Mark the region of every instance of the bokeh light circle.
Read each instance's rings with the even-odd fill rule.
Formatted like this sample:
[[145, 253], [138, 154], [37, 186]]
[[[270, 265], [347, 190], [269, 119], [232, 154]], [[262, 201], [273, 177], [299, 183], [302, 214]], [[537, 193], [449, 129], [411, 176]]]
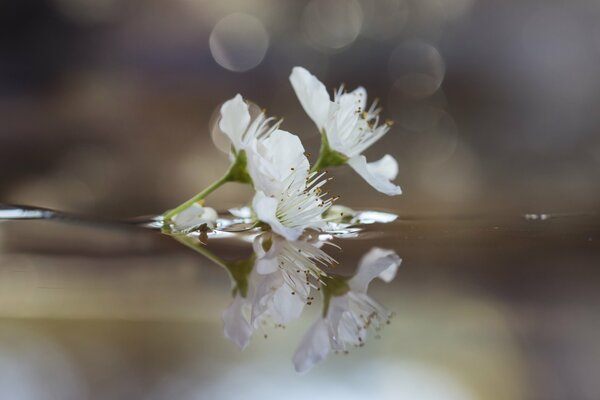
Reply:
[[355, 0], [313, 0], [305, 7], [302, 19], [302, 26], [304, 33], [311, 43], [319, 49], [326, 51], [333, 51], [341, 49], [351, 44], [360, 34], [363, 22], [363, 13], [360, 4]]
[[209, 45], [212, 56], [219, 65], [231, 71], [242, 72], [249, 70], [259, 65], [264, 58], [268, 49], [270, 38], [263, 24], [256, 17], [241, 13], [234, 13], [223, 18], [216, 24], [211, 33], [209, 40]]
[[410, 4], [405, 0], [359, 0], [364, 16], [364, 20], [361, 35], [369, 37], [376, 40], [384, 40], [400, 34], [406, 25], [409, 15]]
[[389, 69], [390, 77], [395, 80], [398, 86], [403, 92], [416, 98], [421, 98], [429, 96], [436, 92], [442, 84], [445, 73], [445, 64], [443, 59], [437, 48], [430, 44], [422, 41], [412, 40], [403, 43], [394, 49], [390, 57], [389, 64]]

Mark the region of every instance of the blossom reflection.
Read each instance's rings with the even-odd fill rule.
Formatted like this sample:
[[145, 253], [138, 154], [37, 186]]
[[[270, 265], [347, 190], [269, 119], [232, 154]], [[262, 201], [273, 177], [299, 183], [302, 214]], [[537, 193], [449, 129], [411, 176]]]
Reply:
[[233, 288], [233, 300], [222, 314], [225, 337], [243, 350], [247, 347], [254, 333], [259, 330], [267, 338], [269, 328], [284, 326], [292, 321], [299, 319], [305, 309], [320, 300], [322, 309], [318, 318], [307, 331], [293, 355], [293, 361], [296, 371], [305, 372], [324, 359], [331, 352], [346, 352], [353, 347], [362, 347], [366, 342], [369, 330], [380, 331], [389, 321], [392, 313], [366, 293], [370, 283], [375, 277], [389, 283], [393, 280], [402, 260], [393, 250], [374, 247], [362, 256], [353, 276], [347, 276], [334, 273], [338, 263], [326, 250], [330, 249], [341, 250], [340, 243], [321, 239], [329, 236], [306, 233], [297, 240], [290, 241], [269, 229], [254, 234], [251, 255], [243, 259], [226, 261], [213, 253], [200, 241], [200, 236], [189, 235], [178, 239], [206, 256], [229, 272]]

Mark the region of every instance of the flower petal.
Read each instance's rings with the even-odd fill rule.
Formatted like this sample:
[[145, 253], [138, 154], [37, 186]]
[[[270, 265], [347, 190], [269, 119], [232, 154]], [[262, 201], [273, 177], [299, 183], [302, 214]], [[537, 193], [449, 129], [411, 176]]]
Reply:
[[240, 296], [236, 296], [230, 306], [223, 312], [222, 317], [224, 324], [224, 333], [225, 337], [237, 345], [242, 350], [244, 350], [248, 344], [253, 331], [251, 326], [244, 315], [243, 309], [246, 304], [246, 300]]
[[360, 260], [357, 271], [354, 277], [350, 279], [349, 283], [351, 290], [361, 293], [366, 293], [369, 283], [376, 277], [378, 277], [386, 282], [390, 282], [395, 276], [396, 272], [402, 261], [400, 257], [392, 250], [374, 247]]
[[366, 111], [365, 109], [367, 97], [367, 93], [365, 87], [357, 87], [354, 91], [342, 94], [337, 97], [336, 98], [340, 108], [354, 113]]
[[235, 97], [225, 102], [220, 108], [221, 118], [219, 122], [219, 128], [228, 136], [236, 150], [238, 151], [244, 147], [243, 138], [245, 132], [249, 124], [251, 119], [248, 106], [239, 93]]
[[297, 180], [303, 182], [308, 174], [309, 166], [309, 162], [305, 155], [305, 150], [299, 138], [295, 135], [286, 131], [280, 130], [276, 130], [269, 137], [259, 141], [253, 141], [251, 145], [247, 147], [248, 167], [248, 171], [253, 181], [256, 191], [262, 191], [269, 195], [276, 195], [282, 192], [285, 182], [289, 182], [290, 175], [297, 175]]
[[366, 157], [362, 155], [358, 155], [349, 159], [347, 163], [368, 183], [373, 187], [380, 192], [391, 196], [401, 194], [401, 188], [390, 181], [396, 177], [398, 170], [397, 163], [393, 157], [389, 155], [386, 155], [379, 160], [371, 163], [367, 163]]
[[301, 228], [289, 228], [281, 224], [277, 217], [277, 207], [278, 203], [276, 199], [266, 195], [261, 191], [257, 191], [253, 200], [253, 207], [259, 220], [270, 225], [272, 230], [288, 240], [297, 240], [304, 230]]
[[328, 326], [326, 320], [320, 317], [309, 329], [303, 338], [292, 359], [296, 372], [306, 372], [319, 362], [325, 358], [331, 349]]
[[176, 229], [181, 230], [187, 230], [198, 227], [204, 224], [211, 228], [214, 228], [218, 216], [215, 210], [209, 207], [204, 207], [197, 203], [195, 203], [181, 212], [175, 215], [172, 219]]
[[304, 68], [300, 67], [294, 67], [289, 78], [299, 100], [306, 113], [310, 117], [321, 131], [324, 127], [328, 118], [331, 101], [326, 88], [317, 78]]
[[386, 179], [391, 180], [395, 179], [398, 173], [398, 165], [395, 159], [390, 155], [386, 154], [379, 160], [368, 164], [370, 169], [375, 172], [385, 177]]
[[252, 218], [252, 211], [250, 207], [242, 206], [244, 207], [235, 208], [231, 208], [228, 210], [230, 214], [237, 218], [244, 219], [248, 219]]

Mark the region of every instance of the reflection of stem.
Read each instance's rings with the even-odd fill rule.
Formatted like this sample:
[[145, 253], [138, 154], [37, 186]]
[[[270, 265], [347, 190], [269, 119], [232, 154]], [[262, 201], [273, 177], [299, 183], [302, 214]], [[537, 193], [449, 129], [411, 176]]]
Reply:
[[195, 203], [203, 199], [210, 194], [227, 182], [231, 181], [231, 174], [228, 170], [227, 173], [221, 177], [221, 178], [214, 182], [205, 189], [188, 200], [175, 208], [171, 210], [164, 215], [164, 220], [167, 221], [171, 219], [174, 216], [185, 210], [191, 206]]
[[217, 256], [209, 250], [201, 243], [195, 238], [184, 235], [172, 235], [172, 237], [181, 243], [208, 258], [211, 261], [223, 268], [230, 274], [229, 268], [226, 261]]
[[211, 261], [226, 270], [234, 286], [234, 294], [239, 293], [242, 297], [246, 297], [248, 293], [249, 281], [249, 276], [253, 268], [255, 260], [255, 256], [253, 253], [249, 258], [235, 261], [226, 261], [216, 255], [210, 251], [200, 242], [196, 239], [185, 235], [172, 235], [176, 240], [197, 252], [203, 255]]

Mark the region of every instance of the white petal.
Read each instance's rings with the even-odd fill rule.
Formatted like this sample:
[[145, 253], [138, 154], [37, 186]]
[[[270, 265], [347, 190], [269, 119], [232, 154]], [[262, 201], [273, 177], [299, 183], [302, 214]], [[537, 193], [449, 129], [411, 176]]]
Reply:
[[290, 81], [302, 106], [309, 117], [310, 117], [321, 131], [325, 125], [329, 114], [329, 109], [331, 102], [330, 98], [324, 85], [317, 78], [304, 68], [300, 67], [294, 67], [290, 76]]
[[309, 163], [306, 157], [304, 148], [300, 140], [297, 136], [282, 130], [275, 130], [268, 138], [258, 141], [253, 141], [247, 149], [248, 163], [248, 170], [257, 191], [262, 191], [269, 195], [279, 195], [284, 188], [284, 182], [288, 181], [291, 175], [297, 175], [298, 181], [304, 181], [308, 173], [309, 167]]
[[271, 226], [272, 230], [288, 240], [297, 240], [304, 230], [301, 228], [289, 228], [282, 225], [276, 216], [278, 203], [276, 199], [271, 197], [266, 196], [263, 192], [257, 191], [253, 200], [253, 207], [259, 220], [268, 224]]
[[324, 359], [331, 349], [329, 334], [329, 330], [326, 319], [319, 318], [309, 329], [302, 340], [295, 353], [292, 359], [297, 372], [305, 372], [312, 368], [317, 363]]
[[218, 214], [216, 210], [214, 208], [208, 207], [204, 207], [204, 213], [202, 214], [202, 218], [207, 224], [210, 228], [214, 228], [218, 218]]
[[243, 309], [246, 304], [246, 299], [245, 299], [238, 295], [227, 309], [223, 312], [222, 317], [224, 324], [224, 333], [225, 337], [237, 345], [243, 351], [248, 344], [253, 331], [251, 326], [244, 315]]
[[239, 93], [235, 97], [225, 102], [220, 108], [221, 118], [219, 122], [219, 128], [228, 136], [236, 150], [241, 150], [244, 146], [243, 141], [243, 137], [251, 119], [248, 106]]
[[391, 180], [395, 179], [398, 173], [398, 165], [395, 159], [390, 155], [386, 154], [379, 160], [368, 164], [371, 171], [375, 173], [379, 174], [385, 177], [386, 179]]
[[337, 101], [341, 109], [346, 109], [351, 112], [356, 113], [360, 108], [360, 112], [365, 111], [365, 109], [367, 94], [366, 89], [362, 87], [359, 87], [353, 91], [348, 93], [344, 93], [337, 97]]
[[386, 282], [390, 282], [395, 276], [396, 272], [402, 261], [398, 255], [392, 250], [374, 247], [360, 260], [356, 274], [349, 282], [351, 290], [360, 293], [366, 293], [369, 284], [375, 277], [379, 277]]
[[365, 88], [363, 87], [359, 87], [354, 90], [354, 91], [350, 93], [355, 96], [357, 100], [356, 101], [358, 106], [364, 111], [367, 103], [367, 93]]
[[275, 169], [279, 172], [281, 177], [287, 177], [294, 171], [308, 173], [310, 166], [305, 154], [306, 153], [301, 141], [298, 136], [283, 130], [276, 130], [267, 138], [261, 141], [270, 153], [270, 161], [273, 165]]
[[401, 194], [401, 190], [400, 187], [390, 182], [397, 175], [398, 169], [397, 163], [393, 157], [389, 155], [385, 155], [382, 159], [368, 164], [364, 155], [359, 155], [349, 159], [347, 163], [368, 183], [373, 187], [380, 192], [391, 196]]
[[230, 214], [237, 218], [243, 219], [247, 219], [252, 218], [252, 211], [250, 207], [248, 207], [244, 206], [244, 207], [235, 208], [231, 208], [228, 210]]
[[209, 207], [204, 207], [197, 203], [195, 203], [183, 211], [175, 215], [172, 220], [176, 228], [182, 230], [198, 227], [204, 224], [212, 228], [214, 227], [218, 216], [215, 210]]

